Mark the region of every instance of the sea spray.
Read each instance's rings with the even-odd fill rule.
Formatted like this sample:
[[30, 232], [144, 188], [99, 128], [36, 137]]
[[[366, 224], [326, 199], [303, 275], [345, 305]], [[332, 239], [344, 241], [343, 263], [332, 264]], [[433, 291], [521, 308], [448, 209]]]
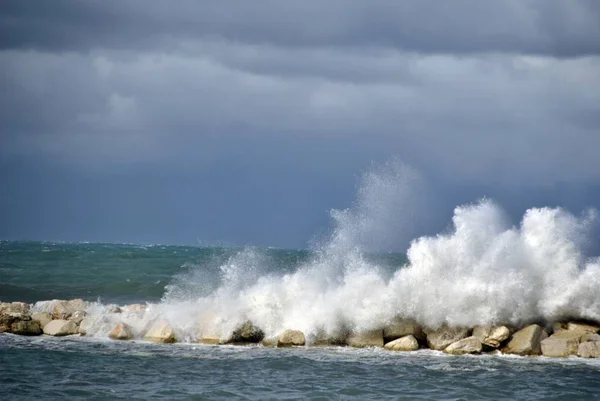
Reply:
[[225, 340], [237, 326], [250, 319], [270, 337], [288, 329], [302, 330], [310, 341], [319, 335], [337, 336], [348, 331], [365, 331], [383, 327], [396, 317], [413, 318], [426, 326], [437, 327], [444, 324], [464, 326], [501, 323], [519, 324], [536, 320], [554, 320], [562, 317], [600, 319], [600, 261], [586, 257], [584, 249], [596, 220], [595, 211], [578, 217], [560, 208], [534, 208], [526, 211], [519, 225], [513, 225], [501, 207], [488, 199], [457, 207], [448, 230], [436, 236], [418, 236], [408, 244], [406, 263], [392, 266], [381, 263], [369, 254], [377, 249], [386, 251], [407, 240], [403, 234], [415, 232], [414, 221], [428, 216], [428, 201], [422, 180], [415, 171], [397, 162], [374, 169], [363, 176], [355, 204], [347, 210], [332, 212], [333, 228], [329, 238], [319, 243], [308, 260], [290, 270], [290, 265], [281, 265], [266, 252], [253, 248], [240, 250], [225, 261], [210, 266], [202, 265], [175, 279], [167, 288], [161, 303], [149, 305], [146, 313], [117, 316], [106, 314], [97, 326], [96, 335], [105, 335], [120, 318], [141, 334], [156, 319], [166, 319], [174, 328], [180, 341], [192, 341], [204, 335], [217, 336]]

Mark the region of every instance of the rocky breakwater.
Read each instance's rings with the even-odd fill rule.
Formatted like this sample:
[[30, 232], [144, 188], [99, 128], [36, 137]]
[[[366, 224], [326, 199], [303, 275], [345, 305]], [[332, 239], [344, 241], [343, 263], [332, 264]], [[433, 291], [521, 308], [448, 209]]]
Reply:
[[453, 355], [476, 354], [492, 352], [525, 356], [600, 358], [600, 322], [571, 320], [526, 324], [515, 327], [508, 325], [457, 327], [445, 325], [438, 327], [424, 327], [412, 319], [394, 319], [377, 328], [364, 330], [344, 328], [333, 334], [324, 332], [308, 333], [292, 328], [275, 333], [267, 332], [247, 319], [240, 322], [229, 322], [213, 313], [206, 313], [196, 322], [170, 321], [157, 305], [103, 305], [76, 299], [43, 301], [32, 305], [20, 302], [0, 303], [0, 333], [10, 333], [18, 335], [43, 335], [55, 336], [82, 335], [108, 338], [116, 341], [139, 340], [165, 344], [177, 342], [196, 342], [215, 345], [224, 344], [246, 345], [251, 344], [274, 347], [330, 346], [375, 347], [398, 352], [409, 352], [421, 349], [430, 349]]

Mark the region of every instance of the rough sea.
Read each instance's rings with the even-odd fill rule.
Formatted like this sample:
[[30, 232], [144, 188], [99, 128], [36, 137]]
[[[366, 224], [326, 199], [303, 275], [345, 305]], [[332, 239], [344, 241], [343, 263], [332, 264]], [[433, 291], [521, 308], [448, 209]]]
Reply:
[[[403, 252], [380, 252], [395, 240], [394, 229], [407, 233], [409, 217], [424, 216], [411, 206], [424, 204], [413, 196], [411, 180], [401, 166], [365, 175], [352, 208], [332, 212], [332, 232], [305, 250], [121, 244], [0, 241], [0, 302], [21, 301], [34, 304], [45, 300], [81, 298], [91, 303], [88, 312], [105, 318], [83, 337], [24, 337], [0, 333], [0, 400], [59, 399], [333, 399], [383, 399], [492, 400], [505, 399], [600, 400], [600, 360], [571, 357], [565, 359], [500, 355], [450, 356], [437, 351], [393, 352], [372, 348], [327, 347], [269, 348], [261, 346], [205, 345], [196, 343], [199, 327], [224, 338], [248, 319], [263, 330], [267, 338], [290, 328], [304, 332], [309, 345], [319, 335], [335, 336], [341, 332], [379, 329], [396, 317], [415, 319], [424, 326], [498, 324], [522, 325], [531, 322], [551, 322], [570, 317], [600, 321], [600, 259], [589, 252], [599, 242], [593, 235], [597, 215], [593, 210], [577, 216], [561, 208], [533, 208], [526, 211], [519, 223], [510, 220], [500, 206], [488, 199], [456, 207], [447, 229], [436, 235], [416, 236]], [[150, 344], [137, 336], [133, 341], [115, 342], [106, 336], [116, 323], [110, 304], [145, 303], [144, 318], [126, 321], [137, 334], [157, 319], [166, 320], [176, 333], [177, 344]]]

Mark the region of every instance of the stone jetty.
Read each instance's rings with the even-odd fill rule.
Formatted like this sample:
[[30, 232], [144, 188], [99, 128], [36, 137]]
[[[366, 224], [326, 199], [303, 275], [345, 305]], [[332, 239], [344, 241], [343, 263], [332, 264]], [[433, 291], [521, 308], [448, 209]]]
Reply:
[[0, 333], [30, 336], [44, 335], [51, 336], [94, 336], [105, 337], [115, 341], [140, 340], [164, 344], [179, 342], [195, 342], [214, 345], [227, 344], [241, 345], [254, 344], [270, 347], [345, 346], [360, 348], [369, 347], [382, 348], [391, 352], [412, 352], [421, 349], [430, 349], [453, 355], [478, 354], [491, 352], [527, 356], [600, 358], [600, 322], [569, 319], [552, 322], [526, 322], [517, 327], [508, 324], [468, 327], [454, 327], [446, 325], [438, 327], [425, 327], [412, 319], [396, 318], [379, 327], [363, 329], [349, 329], [329, 336], [323, 331], [316, 333], [305, 333], [293, 327], [277, 333], [271, 333], [247, 319], [237, 324], [230, 324], [213, 313], [208, 313], [198, 322], [190, 322], [186, 327], [194, 327], [197, 334], [190, 336], [180, 321], [174, 322], [156, 312], [156, 305], [106, 305], [92, 304], [80, 299], [37, 302], [33, 305], [21, 302], [0, 303]]

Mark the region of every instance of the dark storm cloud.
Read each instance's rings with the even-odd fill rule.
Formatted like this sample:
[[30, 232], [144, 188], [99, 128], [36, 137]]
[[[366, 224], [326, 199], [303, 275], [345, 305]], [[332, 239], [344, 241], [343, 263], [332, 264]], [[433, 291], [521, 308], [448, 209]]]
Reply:
[[398, 156], [440, 185], [440, 211], [485, 194], [497, 197], [519, 213], [531, 203], [596, 206], [600, 177], [600, 73], [600, 3], [592, 1], [354, 1], [304, 2], [262, 1], [243, 2], [181, 1], [56, 1], [4, 1], [0, 3], [0, 175], [5, 190], [0, 195], [0, 235], [51, 238], [54, 231], [69, 239], [185, 242], [196, 237], [266, 244], [301, 246], [327, 217], [326, 209], [349, 206], [356, 176], [371, 163]]
[[67, 50], [85, 51], [92, 48], [135, 49], [160, 47], [167, 48], [183, 38], [217, 37], [243, 43], [268, 43], [280, 46], [353, 46], [378, 45], [407, 51], [453, 53], [494, 52], [529, 53], [563, 56], [578, 56], [600, 53], [600, 4], [593, 0], [536, 0], [532, 1], [510, 0], [459, 0], [448, 2], [429, 0], [392, 1], [388, 0], [335, 0], [326, 2], [311, 0], [299, 2], [268, 0], [225, 2], [221, 1], [111, 0], [98, 1], [66, 0], [43, 2], [28, 0], [4, 0], [0, 22], [0, 47], [5, 48], [30, 48], [54, 51]]

